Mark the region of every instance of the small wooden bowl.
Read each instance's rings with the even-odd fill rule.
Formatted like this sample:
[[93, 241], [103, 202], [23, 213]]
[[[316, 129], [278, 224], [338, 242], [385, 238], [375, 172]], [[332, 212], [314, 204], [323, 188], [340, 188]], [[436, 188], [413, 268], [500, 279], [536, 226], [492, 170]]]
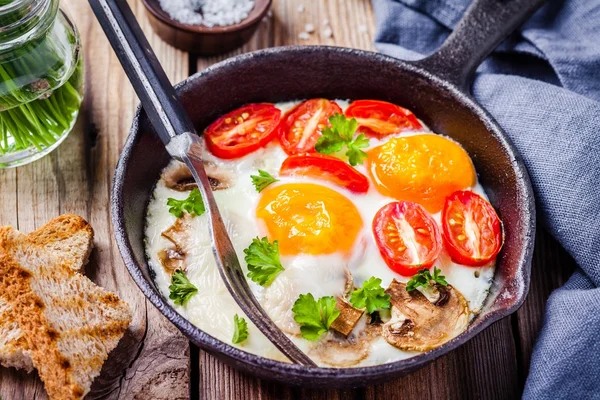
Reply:
[[226, 26], [217, 26], [210, 28], [203, 25], [189, 25], [183, 24], [173, 19], [162, 9], [158, 0], [142, 0], [147, 10], [150, 23], [156, 33], [166, 42], [175, 47], [190, 53], [201, 55], [214, 55], [227, 52], [241, 46], [251, 38], [271, 6], [272, 0], [255, 0], [255, 5], [246, 19], [237, 24]]

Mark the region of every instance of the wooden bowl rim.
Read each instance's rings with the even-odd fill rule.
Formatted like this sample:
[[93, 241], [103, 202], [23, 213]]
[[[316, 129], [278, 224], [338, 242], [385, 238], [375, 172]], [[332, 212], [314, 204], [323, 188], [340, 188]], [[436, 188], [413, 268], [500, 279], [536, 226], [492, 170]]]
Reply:
[[143, 0], [143, 3], [147, 10], [159, 20], [177, 30], [189, 32], [195, 34], [217, 35], [237, 32], [257, 23], [266, 15], [272, 4], [272, 0], [255, 0], [255, 5], [246, 18], [239, 23], [233, 25], [208, 27], [203, 25], [188, 25], [175, 20], [166, 12], [161, 7], [158, 0]]

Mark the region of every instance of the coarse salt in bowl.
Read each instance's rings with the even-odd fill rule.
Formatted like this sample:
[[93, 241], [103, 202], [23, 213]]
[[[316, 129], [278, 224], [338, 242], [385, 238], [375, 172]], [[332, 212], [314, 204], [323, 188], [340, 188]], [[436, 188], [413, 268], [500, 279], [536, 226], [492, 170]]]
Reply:
[[237, 24], [246, 19], [251, 11], [255, 6], [255, 0], [159, 0], [160, 7], [175, 20], [183, 24], [192, 25], [203, 25], [210, 28], [216, 26], [227, 26]]
[[151, 25], [157, 34], [165, 41], [175, 47], [194, 54], [203, 55], [213, 55], [227, 52], [241, 46], [250, 39], [269, 10], [272, 0], [143, 0], [146, 7]]

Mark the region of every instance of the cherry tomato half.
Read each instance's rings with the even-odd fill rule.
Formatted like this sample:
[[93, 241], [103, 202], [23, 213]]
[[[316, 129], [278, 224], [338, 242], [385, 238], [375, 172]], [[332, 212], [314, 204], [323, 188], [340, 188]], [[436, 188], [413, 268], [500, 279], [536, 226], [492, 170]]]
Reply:
[[357, 131], [365, 134], [369, 136], [382, 137], [401, 132], [405, 130], [417, 130], [422, 129], [422, 126], [412, 112], [406, 109], [388, 102], [373, 100], [359, 100], [351, 103], [349, 107], [345, 110], [345, 115], [350, 118], [352, 117], [356, 119], [359, 125]]
[[314, 152], [314, 147], [323, 129], [329, 125], [328, 119], [335, 114], [341, 114], [342, 110], [337, 103], [324, 99], [311, 99], [302, 103], [288, 111], [282, 121], [279, 131], [279, 138], [282, 148], [290, 155], [303, 153]]
[[376, 214], [373, 221], [373, 231], [376, 243], [384, 260], [392, 270], [404, 276], [412, 276], [421, 269], [428, 268], [435, 262], [442, 248], [442, 241], [440, 232], [436, 222], [421, 205], [412, 202], [400, 201], [390, 203], [381, 208]]
[[503, 244], [503, 236], [501, 222], [491, 204], [482, 197], [471, 191], [457, 191], [447, 197], [442, 213], [442, 220], [443, 238], [448, 252], [453, 261], [460, 264], [471, 266], [480, 266], [486, 264], [497, 256]]
[[358, 193], [364, 193], [368, 191], [369, 183], [367, 177], [343, 161], [332, 156], [315, 153], [311, 154], [290, 156], [283, 162], [280, 170], [280, 174], [285, 176], [294, 175], [299, 175], [325, 179], [337, 185]]
[[225, 159], [230, 159], [242, 157], [264, 146], [274, 138], [281, 118], [281, 111], [273, 105], [268, 103], [259, 103], [246, 105], [219, 118], [206, 129], [204, 134], [208, 148], [213, 155]]

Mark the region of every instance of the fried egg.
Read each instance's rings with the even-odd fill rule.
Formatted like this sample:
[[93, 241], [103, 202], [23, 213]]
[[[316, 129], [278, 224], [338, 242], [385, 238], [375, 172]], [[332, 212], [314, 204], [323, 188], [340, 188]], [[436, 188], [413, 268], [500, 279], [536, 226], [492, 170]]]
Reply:
[[[350, 341], [341, 343], [330, 333], [315, 343], [302, 338], [291, 309], [299, 294], [312, 293], [315, 298], [323, 296], [344, 296], [371, 277], [381, 278], [384, 289], [394, 280], [405, 282], [409, 279], [392, 271], [382, 259], [371, 230], [371, 222], [379, 209], [390, 202], [398, 200], [419, 201], [431, 214], [438, 225], [444, 198], [455, 190], [469, 188], [486, 199], [485, 192], [479, 184], [472, 162], [460, 145], [448, 138], [423, 130], [406, 132], [381, 139], [371, 138], [366, 163], [355, 168], [372, 180], [367, 193], [355, 193], [316, 177], [280, 176], [279, 169], [287, 155], [276, 141], [242, 158], [222, 161], [205, 149], [203, 155], [205, 162], [225, 176], [231, 177], [225, 188], [213, 192], [243, 269], [248, 272], [243, 253], [253, 238], [265, 236], [279, 243], [281, 262], [285, 270], [269, 285], [264, 287], [248, 280], [251, 289], [267, 313], [288, 336], [319, 365], [325, 367], [356, 367], [382, 364], [411, 357], [419, 353], [400, 350], [379, 337], [371, 337], [367, 317], [363, 316], [352, 332]], [[182, 315], [205, 332], [230, 345], [234, 329], [233, 316], [244, 314], [230, 295], [221, 279], [212, 253], [206, 214], [185, 221], [188, 227], [179, 232], [181, 244], [184, 248], [186, 275], [199, 291], [185, 306], [170, 304]], [[145, 238], [147, 257], [158, 289], [168, 300], [171, 275], [162, 265], [158, 255], [164, 249], [173, 247], [173, 242], [163, 235], [178, 222], [166, 205], [168, 198], [185, 199], [189, 193], [168, 188], [164, 175], [182, 166], [172, 160], [155, 187], [147, 211]], [[468, 267], [454, 263], [443, 249], [435, 264], [453, 287], [460, 291], [467, 301], [473, 318], [484, 305], [494, 274], [495, 262], [479, 267]], [[247, 341], [237, 347], [254, 354], [282, 361], [288, 361], [248, 319], [249, 336]], [[256, 175], [258, 168], [268, 172], [279, 180], [259, 193], [252, 184], [251, 175]], [[275, 105], [284, 112], [300, 102], [289, 102]], [[348, 102], [337, 101], [343, 110]], [[333, 357], [331, 348], [339, 349]], [[383, 320], [390, 317], [382, 312]]]

